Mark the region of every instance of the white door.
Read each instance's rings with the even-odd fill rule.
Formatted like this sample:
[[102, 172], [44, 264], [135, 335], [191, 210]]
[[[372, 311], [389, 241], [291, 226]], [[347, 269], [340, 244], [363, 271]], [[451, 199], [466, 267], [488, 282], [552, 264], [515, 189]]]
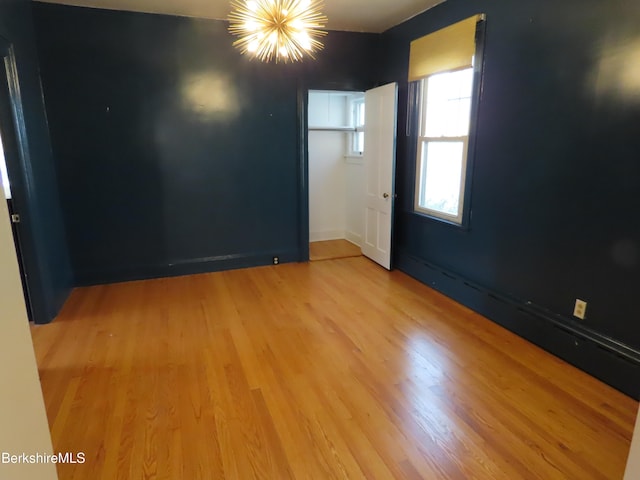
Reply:
[[365, 92], [365, 141], [363, 159], [365, 174], [365, 214], [362, 253], [389, 270], [391, 266], [391, 238], [393, 217], [395, 156], [396, 142], [397, 83], [391, 83]]

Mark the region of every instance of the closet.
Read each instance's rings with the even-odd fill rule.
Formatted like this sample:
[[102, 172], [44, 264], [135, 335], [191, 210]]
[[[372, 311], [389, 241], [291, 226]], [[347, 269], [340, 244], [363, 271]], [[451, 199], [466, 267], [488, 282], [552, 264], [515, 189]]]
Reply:
[[328, 91], [311, 91], [309, 93], [308, 112], [309, 194], [309, 237], [311, 243], [330, 240], [346, 240], [361, 247], [364, 219], [364, 177], [362, 152], [364, 145], [364, 92]]

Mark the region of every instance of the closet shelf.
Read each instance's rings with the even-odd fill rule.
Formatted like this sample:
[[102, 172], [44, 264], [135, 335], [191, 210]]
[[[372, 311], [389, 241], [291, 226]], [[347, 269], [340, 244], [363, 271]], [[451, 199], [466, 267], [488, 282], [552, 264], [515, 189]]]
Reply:
[[335, 126], [309, 126], [308, 129], [310, 131], [330, 131], [351, 132], [355, 132], [358, 130], [354, 127], [350, 127], [346, 126], [341, 127]]

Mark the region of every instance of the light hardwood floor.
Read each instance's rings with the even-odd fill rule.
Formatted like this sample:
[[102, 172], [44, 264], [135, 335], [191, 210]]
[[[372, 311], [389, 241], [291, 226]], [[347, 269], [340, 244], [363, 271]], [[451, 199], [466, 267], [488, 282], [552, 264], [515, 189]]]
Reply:
[[310, 261], [316, 261], [353, 257], [362, 255], [360, 247], [344, 239], [335, 240], [312, 242], [310, 244]]
[[362, 257], [303, 264], [293, 264], [79, 289], [74, 292], [59, 318], [50, 325], [32, 327], [32, 332], [55, 451], [86, 452], [85, 465], [59, 465], [60, 479], [209, 479], [458, 479], [621, 480], [638, 403], [399, 272], [388, 272]]

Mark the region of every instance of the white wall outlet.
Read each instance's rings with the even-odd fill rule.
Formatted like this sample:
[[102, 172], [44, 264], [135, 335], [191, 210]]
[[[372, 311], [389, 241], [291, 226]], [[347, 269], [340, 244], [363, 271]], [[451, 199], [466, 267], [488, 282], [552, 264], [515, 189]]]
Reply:
[[576, 298], [573, 315], [578, 318], [582, 320], [584, 320], [586, 316], [587, 302]]

